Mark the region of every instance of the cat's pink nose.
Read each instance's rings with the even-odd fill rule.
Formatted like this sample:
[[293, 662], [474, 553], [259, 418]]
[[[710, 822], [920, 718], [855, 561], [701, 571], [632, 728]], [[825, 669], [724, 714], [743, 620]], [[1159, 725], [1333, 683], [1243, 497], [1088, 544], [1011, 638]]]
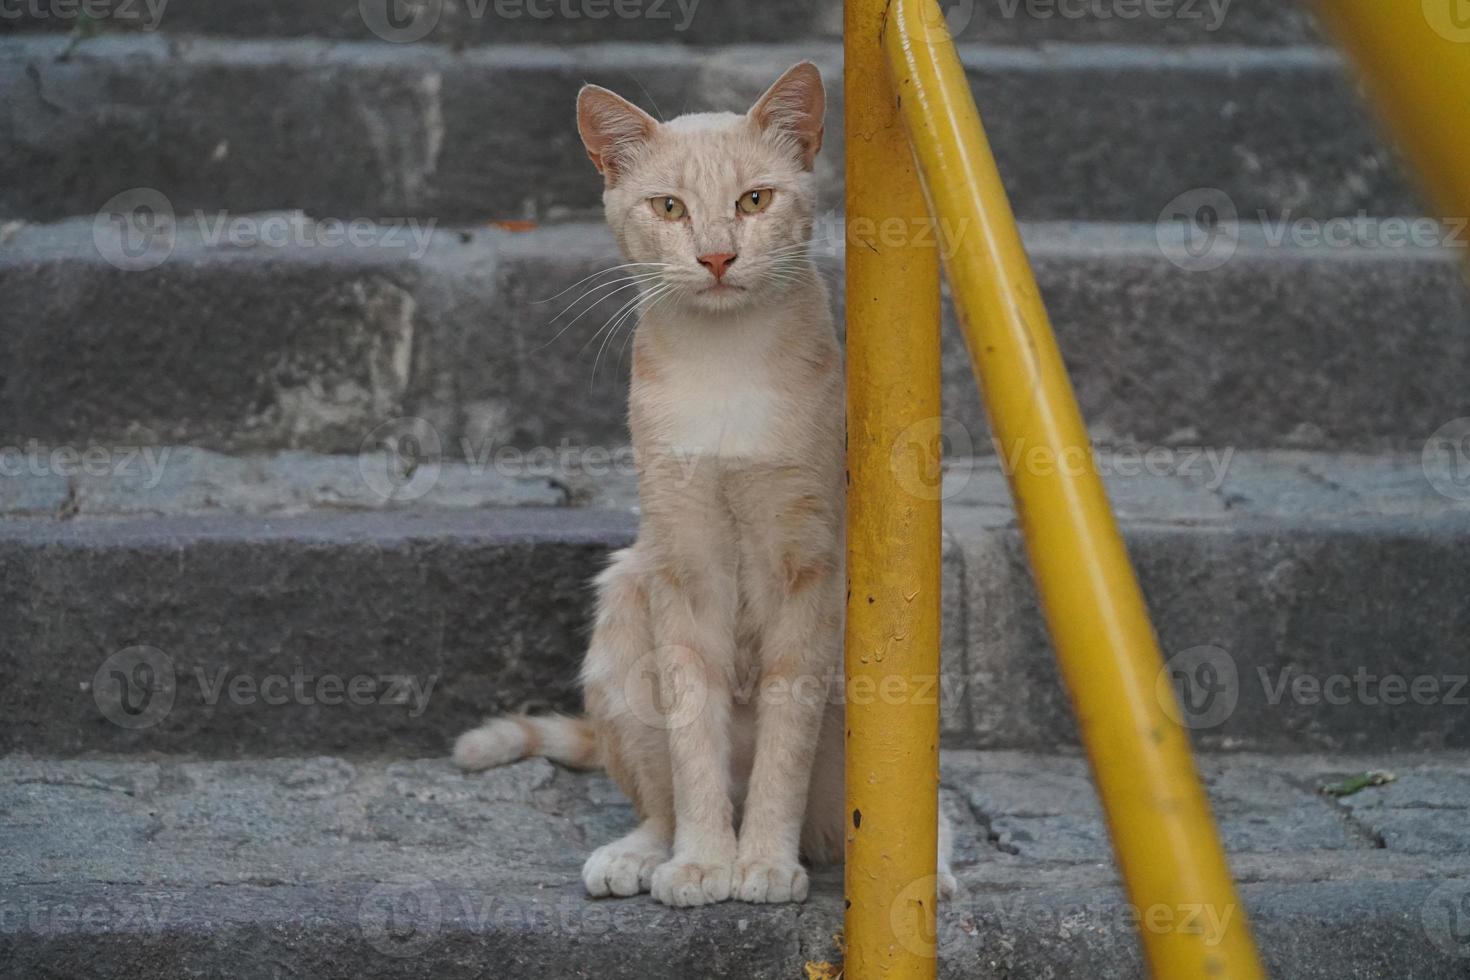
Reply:
[[697, 261], [711, 272], [718, 281], [722, 279], [729, 266], [733, 264], [737, 257], [736, 253], [712, 253], [696, 257]]

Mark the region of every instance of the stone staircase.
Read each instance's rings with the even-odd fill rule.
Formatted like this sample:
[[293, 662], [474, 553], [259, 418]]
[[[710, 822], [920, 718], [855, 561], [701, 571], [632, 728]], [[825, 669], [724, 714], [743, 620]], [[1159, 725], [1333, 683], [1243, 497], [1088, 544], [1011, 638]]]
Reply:
[[[449, 737], [490, 711], [576, 706], [574, 675], [588, 619], [587, 578], [636, 528], [636, 497], [624, 445], [622, 335], [600, 354], [598, 331], [626, 296], [570, 307], [575, 282], [617, 261], [570, 111], [583, 80], [612, 86], [665, 113], [746, 104], [787, 64], [811, 56], [833, 87], [818, 260], [836, 283], [842, 273], [840, 7], [831, 0], [659, 2], [554, 4], [431, 0], [405, 20], [373, 0], [179, 0], [152, 23], [142, 2], [85, 25], [41, 7], [0, 23], [0, 647], [0, 974], [7, 976], [801, 976], [804, 963], [839, 959], [840, 875], [824, 871], [804, 909], [738, 906], [674, 913], [643, 901], [589, 903], [576, 884], [580, 857], [631, 818], [612, 784], [533, 762], [466, 779], [442, 760]], [[1396, 158], [1376, 136], [1341, 65], [1297, 7], [1274, 0], [1159, 4], [1169, 16], [1103, 16], [1128, 5], [979, 0], [947, 5], [1146, 592], [1184, 709], [1264, 953], [1276, 977], [1470, 977], [1470, 599], [1470, 422], [1470, 297], [1462, 277], [1464, 229], [1424, 227]], [[992, 447], [959, 336], [948, 327], [944, 679], [945, 801], [959, 831], [963, 898], [941, 916], [942, 976], [1135, 976], [1141, 963], [1038, 612], [1004, 483], [1005, 467], [1047, 465], [1026, 447]], [[1396, 781], [1336, 799], [1317, 790], [1368, 769], [1393, 771]]]

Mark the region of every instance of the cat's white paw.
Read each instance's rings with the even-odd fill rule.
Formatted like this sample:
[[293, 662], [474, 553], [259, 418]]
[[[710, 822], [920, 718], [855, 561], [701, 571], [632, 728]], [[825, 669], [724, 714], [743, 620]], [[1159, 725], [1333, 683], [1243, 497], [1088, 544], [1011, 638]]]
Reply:
[[585, 862], [582, 873], [584, 884], [589, 895], [598, 898], [611, 896], [622, 897], [633, 896], [650, 890], [655, 869], [668, 859], [668, 850], [643, 842], [620, 840], [597, 849]]
[[959, 890], [957, 879], [948, 868], [940, 868], [937, 875], [936, 891], [941, 900], [953, 899], [957, 894]]
[[729, 863], [685, 861], [676, 858], [661, 865], [654, 871], [651, 886], [651, 895], [658, 901], [668, 906], [685, 907], [702, 905], [725, 901], [730, 899], [733, 869]]
[[756, 903], [804, 902], [809, 891], [809, 875], [799, 862], [782, 860], [751, 859], [738, 862], [734, 870], [733, 895], [740, 901]]

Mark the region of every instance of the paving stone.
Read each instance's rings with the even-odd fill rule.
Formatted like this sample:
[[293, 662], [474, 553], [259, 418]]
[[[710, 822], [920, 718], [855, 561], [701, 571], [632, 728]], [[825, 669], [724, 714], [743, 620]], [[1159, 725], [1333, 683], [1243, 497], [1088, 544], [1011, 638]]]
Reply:
[[[748, 0], [737, 7], [710, 2], [540, 3], [517, 0], [479, 3], [468, 0], [445, 0], [424, 5], [424, 12], [385, 32], [395, 42], [449, 45], [634, 41], [709, 45], [841, 36], [841, 0]], [[945, 3], [948, 25], [962, 38], [1005, 43], [1093, 42], [1149, 44], [1300, 44], [1317, 40], [1309, 10], [1292, 0], [1235, 0], [1210, 4], [1179, 0], [1144, 6], [981, 0], [973, 3]], [[289, 0], [200, 0], [186, 5], [93, 4], [106, 31], [158, 31], [249, 37], [312, 37], [370, 41], [382, 39], [372, 29], [389, 27], [386, 4]], [[17, 8], [0, 23], [0, 31], [68, 31], [75, 23], [75, 13], [58, 14], [70, 8], [32, 4]]]
[[[495, 45], [454, 52], [438, 47], [325, 42], [120, 36], [88, 40], [62, 59], [67, 39], [26, 35], [0, 47], [0, 85], [28, 96], [5, 102], [0, 116], [0, 214], [36, 221], [95, 214], [112, 196], [140, 187], [162, 192], [176, 213], [226, 208], [233, 214], [298, 207], [316, 214], [377, 220], [414, 216], [456, 222], [590, 217], [598, 213], [600, 187], [577, 141], [571, 114], [577, 88], [588, 80], [627, 91], [653, 110], [745, 109], [787, 66], [808, 57], [825, 69], [831, 90], [827, 148], [817, 168], [825, 201], [840, 199], [842, 124], [839, 47], [833, 41], [730, 46], [708, 51], [658, 44]], [[961, 55], [1017, 212], [1023, 219], [1155, 221], [1185, 194], [1211, 188], [1223, 192], [1243, 219], [1390, 216], [1420, 213], [1396, 160], [1369, 124], [1338, 56], [1316, 47], [1060, 45], [1037, 48], [963, 43]], [[32, 176], [36, 164], [70, 177], [59, 182]]]
[[[308, 757], [215, 761], [187, 757], [55, 759], [13, 755], [0, 759], [0, 819], [9, 858], [0, 869], [0, 950], [11, 976], [127, 977], [167, 970], [248, 977], [352, 973], [391, 977], [475, 977], [491, 967], [508, 975], [642, 977], [675, 973], [752, 978], [797, 976], [807, 960], [841, 960], [832, 939], [841, 922], [841, 871], [818, 869], [807, 905], [667, 910], [646, 898], [598, 902], [584, 897], [576, 872], [601, 831], [622, 825], [626, 804], [605, 776], [569, 773], [538, 759], [474, 776], [454, 772], [446, 759]], [[1290, 800], [1313, 796], [1308, 783], [1320, 773], [1379, 765], [1378, 758], [1345, 756], [1212, 756], [1203, 760], [1221, 800], [1277, 820], [1293, 846], [1270, 854], [1271, 879], [1249, 880], [1239, 889], [1271, 974], [1308, 980], [1397, 975], [1433, 980], [1464, 976], [1465, 950], [1452, 915], [1470, 888], [1470, 861], [1377, 849], [1367, 839], [1347, 850], [1314, 835]], [[942, 977], [1141, 976], [1135, 928], [1185, 928], [1179, 915], [1131, 907], [1110, 871], [1066, 843], [1067, 828], [1031, 821], [1039, 846], [1061, 839], [1051, 862], [1000, 853], [962, 809], [956, 825], [963, 893], [941, 909], [934, 941]], [[1036, 813], [1074, 811], [1090, 796], [1076, 755], [945, 752], [946, 807], [979, 781], [991, 800], [999, 787]], [[1470, 776], [1455, 757], [1429, 754], [1408, 771], [1406, 801], [1459, 801]], [[1245, 912], [1232, 907], [1211, 920], [1217, 925]], [[1470, 824], [1453, 824], [1463, 842]], [[1279, 776], [1261, 780], [1268, 762]]]

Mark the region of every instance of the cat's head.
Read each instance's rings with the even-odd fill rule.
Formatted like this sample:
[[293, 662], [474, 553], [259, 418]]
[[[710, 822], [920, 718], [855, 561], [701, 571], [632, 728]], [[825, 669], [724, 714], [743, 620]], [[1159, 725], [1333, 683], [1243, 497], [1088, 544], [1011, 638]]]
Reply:
[[668, 298], [709, 312], [733, 310], [776, 299], [801, 278], [815, 212], [813, 165], [822, 145], [825, 94], [819, 70], [807, 61], [790, 69], [743, 115], [732, 113], [693, 113], [662, 123], [610, 90], [587, 84], [578, 97], [578, 126], [589, 156], [605, 178], [604, 202], [607, 218], [628, 261], [663, 264], [637, 267], [660, 277], [644, 283], [667, 288]]

